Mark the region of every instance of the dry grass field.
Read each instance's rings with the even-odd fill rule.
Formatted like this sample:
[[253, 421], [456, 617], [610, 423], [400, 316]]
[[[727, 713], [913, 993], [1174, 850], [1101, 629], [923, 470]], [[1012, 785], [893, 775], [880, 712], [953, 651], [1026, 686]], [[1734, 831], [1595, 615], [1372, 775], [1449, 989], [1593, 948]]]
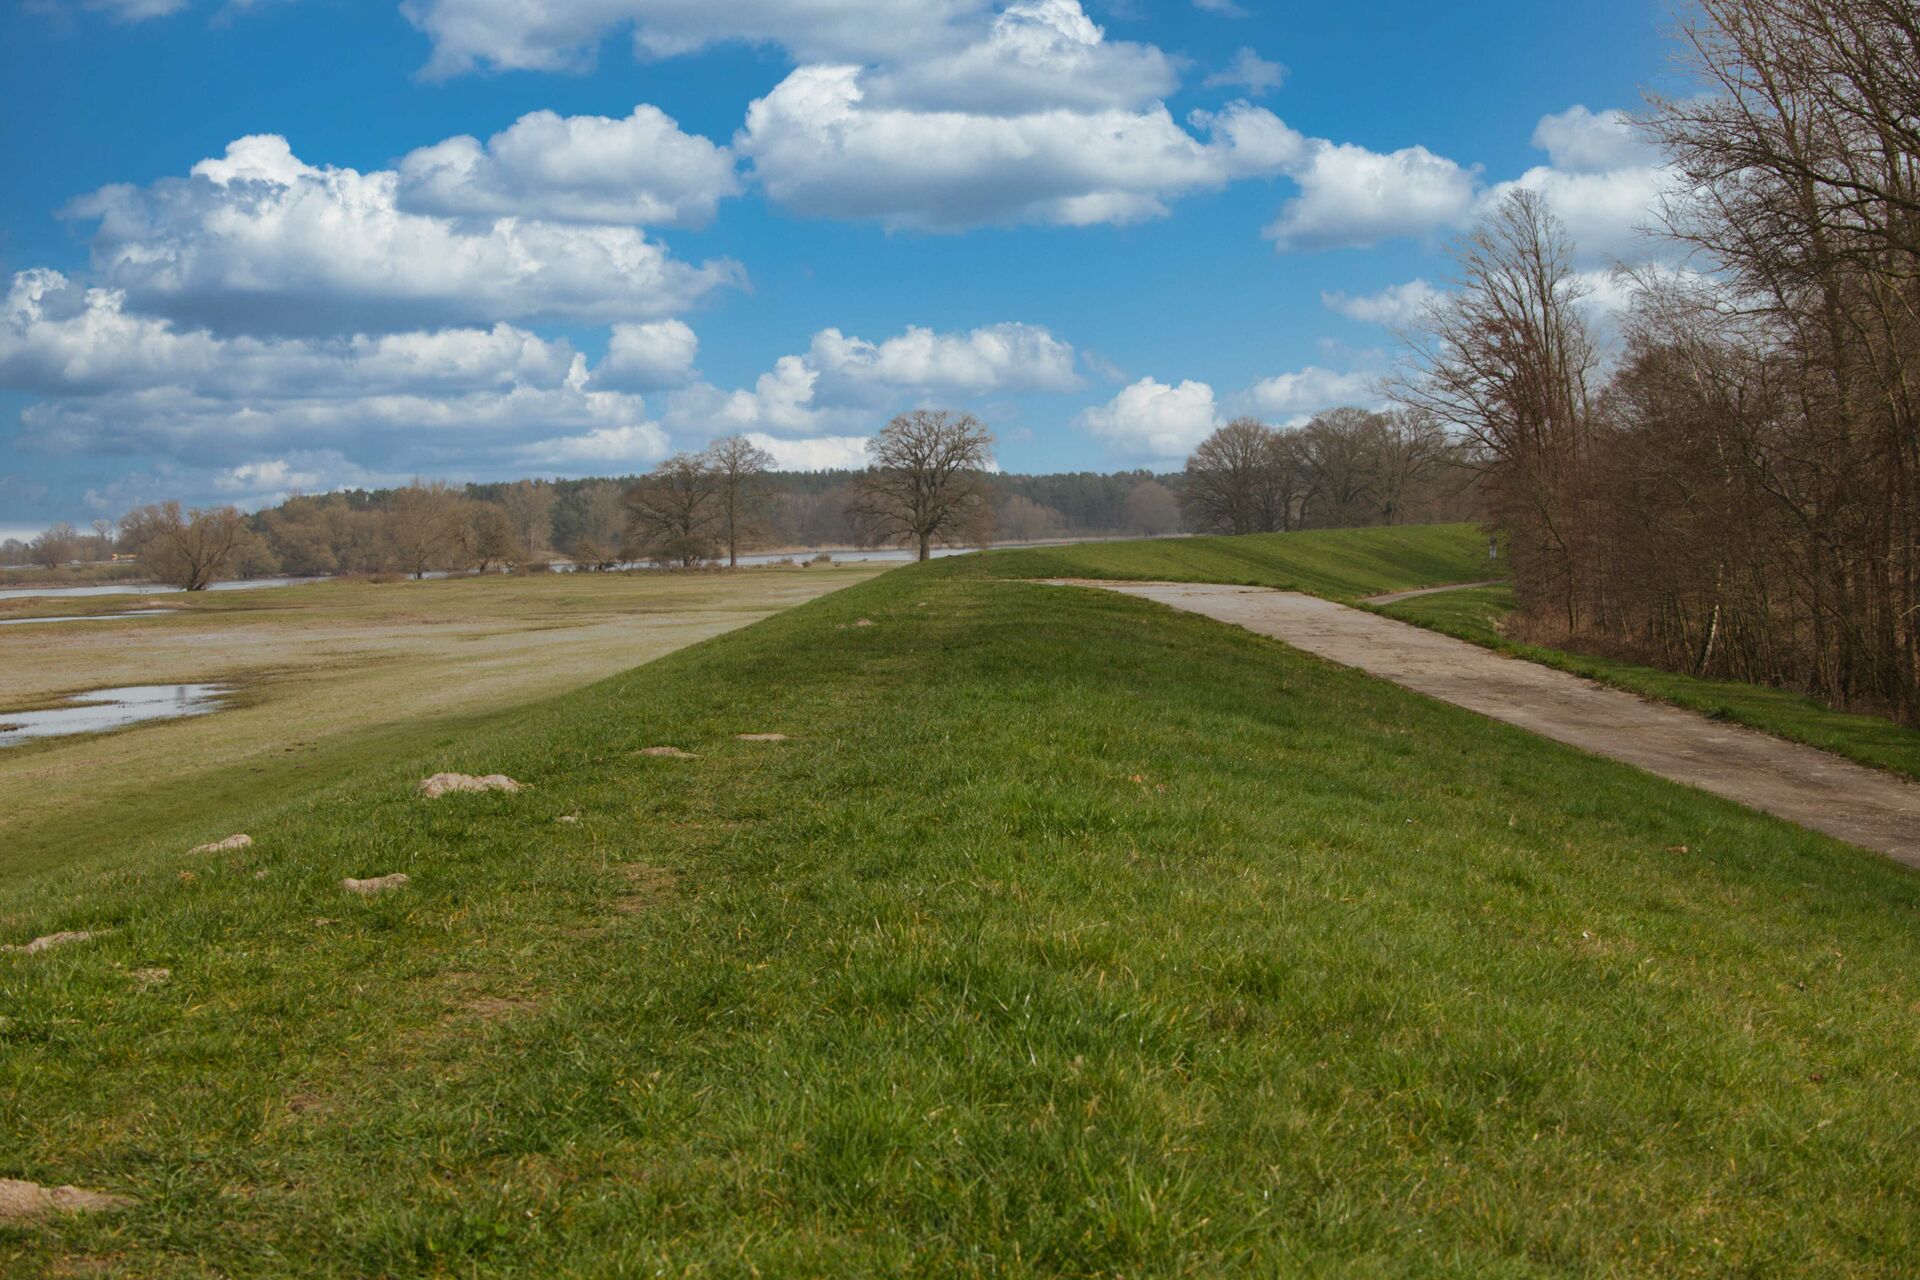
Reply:
[[231, 709], [197, 718], [149, 724], [110, 734], [44, 740], [0, 750], [0, 877], [111, 852], [117, 840], [177, 821], [180, 815], [337, 779], [355, 766], [431, 743], [514, 707], [565, 692], [872, 576], [882, 565], [684, 575], [564, 575], [389, 583], [333, 582], [261, 591], [147, 598], [117, 597], [8, 601], [0, 617], [97, 614], [132, 608], [170, 607], [170, 616], [0, 627], [0, 715], [47, 706], [65, 695], [108, 687], [216, 681], [237, 687]]

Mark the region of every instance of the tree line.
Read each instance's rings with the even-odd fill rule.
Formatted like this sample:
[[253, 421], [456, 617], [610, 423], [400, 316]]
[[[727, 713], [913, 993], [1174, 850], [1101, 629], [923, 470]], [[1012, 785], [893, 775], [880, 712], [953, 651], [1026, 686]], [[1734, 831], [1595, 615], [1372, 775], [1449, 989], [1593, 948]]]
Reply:
[[716, 560], [734, 565], [744, 549], [979, 544], [1083, 535], [1174, 533], [1181, 527], [1174, 489], [1148, 471], [1010, 476], [992, 470], [992, 435], [971, 416], [919, 410], [896, 418], [873, 442], [873, 465], [860, 471], [780, 473], [766, 453], [742, 437], [727, 437], [698, 452], [676, 454], [645, 475], [583, 480], [532, 480], [459, 486], [423, 480], [395, 489], [298, 495], [250, 515], [230, 507], [187, 510], [176, 502], [157, 503], [81, 532], [63, 521], [33, 539], [0, 542], [0, 564], [52, 568], [135, 556], [143, 574], [196, 589], [219, 577], [369, 575], [540, 568], [562, 559], [591, 570], [638, 562], [685, 567]]
[[712, 561], [736, 564], [743, 549], [902, 545], [927, 555], [933, 547], [1085, 536], [1162, 536], [1184, 532], [1264, 532], [1295, 528], [1459, 518], [1467, 509], [1460, 476], [1440, 478], [1447, 449], [1401, 417], [1343, 408], [1298, 429], [1274, 429], [1245, 418], [1214, 434], [1176, 476], [1136, 471], [1009, 475], [994, 469], [991, 433], [972, 416], [924, 409], [898, 416], [872, 440], [870, 466], [860, 471], [777, 473], [769, 455], [742, 437], [723, 438], [701, 451], [676, 454], [645, 475], [614, 478], [452, 485], [421, 480], [397, 489], [295, 496], [249, 516], [231, 507], [187, 511], [175, 501], [150, 505], [83, 534], [63, 522], [31, 540], [0, 543], [0, 564], [52, 567], [133, 555], [146, 575], [197, 589], [220, 577], [367, 575], [540, 568], [559, 558], [591, 570], [635, 563], [688, 567]]
[[1397, 399], [1465, 440], [1479, 468], [1487, 515], [1504, 539], [1526, 628], [1535, 635], [1628, 655], [1679, 670], [1791, 687], [1920, 723], [1920, 10], [1909, 0], [1701, 0], [1681, 35], [1684, 56], [1710, 93], [1656, 102], [1642, 124], [1680, 176], [1655, 229], [1687, 255], [1691, 271], [1642, 271], [1617, 355], [1600, 350], [1581, 307], [1584, 285], [1566, 231], [1537, 196], [1516, 192], [1456, 249], [1456, 284], [1413, 333]]
[[1478, 503], [1471, 445], [1449, 433], [1432, 415], [1416, 410], [1381, 412], [1349, 407], [1328, 411], [1299, 426], [1273, 427], [1250, 417], [1237, 418], [1209, 435], [1189, 458], [1178, 486], [1178, 504], [1186, 527], [1199, 533], [1246, 534], [1306, 529], [1437, 522], [1471, 518]]

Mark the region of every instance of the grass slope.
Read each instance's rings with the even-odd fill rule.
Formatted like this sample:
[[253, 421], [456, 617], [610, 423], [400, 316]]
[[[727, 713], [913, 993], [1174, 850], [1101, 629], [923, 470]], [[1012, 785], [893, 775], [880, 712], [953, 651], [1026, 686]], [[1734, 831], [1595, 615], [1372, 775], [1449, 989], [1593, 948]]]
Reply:
[[[423, 758], [281, 806], [217, 814], [155, 840], [106, 874], [65, 872], [0, 892], [0, 939], [106, 926], [105, 937], [0, 966], [0, 1174], [137, 1195], [127, 1213], [0, 1227], [0, 1273], [131, 1275], [1208, 1275], [1911, 1274], [1920, 1258], [1920, 1186], [1909, 1174], [1920, 1114], [1920, 877], [1859, 851], [1304, 657], [1253, 635], [1110, 594], [996, 581], [981, 562], [907, 568], [538, 707]], [[416, 800], [408, 785], [434, 767], [513, 774], [527, 793]], [[354, 900], [336, 882], [401, 870], [413, 884], [388, 898]], [[186, 845], [242, 828], [258, 841], [246, 853], [189, 857]], [[636, 755], [656, 743], [698, 752], [692, 761]], [[172, 980], [143, 990], [131, 971], [156, 965]]]
[[1497, 623], [1516, 607], [1509, 587], [1489, 587], [1426, 596], [1382, 607], [1379, 612], [1632, 692], [1821, 748], [1862, 763], [1920, 779], [1920, 733], [1879, 717], [1848, 713], [1792, 691], [1733, 681], [1704, 679], [1623, 661], [1510, 641], [1501, 634]]
[[[48, 867], [115, 858], [122, 846], [201, 815], [350, 778], [367, 766], [457, 741], [513, 708], [562, 693], [869, 576], [876, 570], [865, 567], [704, 574], [565, 574], [386, 583], [338, 581], [293, 587], [160, 598], [172, 616], [0, 628], [0, 712], [53, 705], [61, 695], [108, 686], [219, 681], [237, 688], [234, 706], [215, 715], [144, 725], [112, 734], [51, 738], [0, 749], [0, 881]], [[72, 601], [20, 601], [45, 617]]]
[[1304, 591], [1343, 601], [1393, 591], [1489, 578], [1486, 536], [1474, 525], [1458, 524], [1315, 531], [1235, 537], [1191, 537], [998, 551], [983, 557], [990, 569], [1004, 577], [1034, 579], [1063, 577], [1232, 583]]

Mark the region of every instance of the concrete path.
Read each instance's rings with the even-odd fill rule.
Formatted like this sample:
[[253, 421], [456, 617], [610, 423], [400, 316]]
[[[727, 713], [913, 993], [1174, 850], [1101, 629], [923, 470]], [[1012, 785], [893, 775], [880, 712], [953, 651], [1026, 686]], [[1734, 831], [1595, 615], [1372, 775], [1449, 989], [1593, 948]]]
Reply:
[[1386, 605], [1409, 599], [1443, 593], [1505, 584], [1508, 579], [1496, 579], [1393, 592], [1364, 598], [1364, 603], [1375, 605]]
[[1094, 587], [1149, 599], [1242, 627], [1435, 698], [1602, 756], [1609, 757], [1920, 867], [1920, 786], [1825, 752], [1683, 710], [1382, 616], [1299, 593], [1225, 585], [1062, 580], [1054, 585]]

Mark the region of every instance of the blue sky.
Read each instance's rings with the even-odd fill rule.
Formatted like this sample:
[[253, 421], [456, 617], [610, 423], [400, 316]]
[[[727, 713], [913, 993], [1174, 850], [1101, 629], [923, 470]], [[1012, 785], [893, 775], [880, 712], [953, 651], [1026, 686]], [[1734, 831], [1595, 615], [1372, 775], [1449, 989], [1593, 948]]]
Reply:
[[790, 466], [844, 463], [890, 414], [919, 403], [973, 409], [999, 432], [1001, 465], [1013, 471], [1172, 465], [1214, 424], [1242, 411], [1280, 422], [1369, 397], [1392, 348], [1389, 326], [1445, 280], [1444, 243], [1513, 181], [1542, 189], [1575, 233], [1602, 305], [1606, 267], [1653, 253], [1634, 232], [1663, 173], [1618, 117], [1667, 74], [1664, 2], [1289, 5], [1263, 0], [480, 0], [63, 0], [0, 11], [0, 62], [13, 106], [0, 124], [0, 278], [0, 533], [104, 516], [162, 497], [257, 506], [291, 492], [407, 480], [628, 473], [723, 433], [750, 433]]

